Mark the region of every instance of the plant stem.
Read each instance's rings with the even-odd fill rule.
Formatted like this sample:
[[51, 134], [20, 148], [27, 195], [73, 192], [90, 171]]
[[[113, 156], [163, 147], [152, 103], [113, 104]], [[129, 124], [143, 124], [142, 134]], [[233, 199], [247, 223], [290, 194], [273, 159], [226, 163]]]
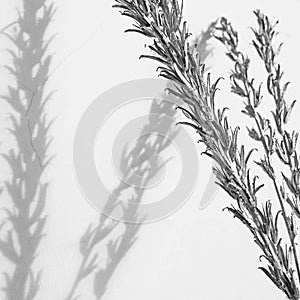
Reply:
[[[289, 238], [291, 245], [292, 250], [295, 263], [299, 286], [300, 284], [300, 271], [298, 257], [294, 239], [288, 221], [288, 219], [285, 207], [278, 186], [275, 176], [274, 178], [273, 176], [272, 181], [273, 185], [276, 192], [277, 197], [279, 201], [286, 229], [288, 233]], [[263, 147], [268, 161], [269, 165], [272, 165], [271, 160], [264, 136], [261, 127], [257, 118], [258, 117], [255, 117], [255, 121], [260, 134], [261, 139], [263, 143]]]
[[[232, 92], [242, 97], [247, 99], [246, 111], [242, 111], [255, 120], [255, 123], [258, 130], [258, 134], [254, 129], [248, 133], [253, 139], [262, 143], [265, 155], [265, 159], [262, 166], [264, 170], [271, 179], [274, 188], [279, 202], [286, 229], [289, 237], [290, 247], [295, 264], [298, 281], [298, 285], [297, 290], [299, 290], [300, 280], [300, 272], [297, 252], [295, 244], [295, 233], [292, 231], [291, 224], [289, 224], [289, 218], [292, 223], [292, 217], [288, 217], [286, 210], [275, 175], [272, 165], [271, 158], [273, 151], [273, 136], [274, 130], [269, 123], [267, 128], [261, 128], [266, 125], [261, 125], [261, 121], [263, 122], [266, 120], [262, 116], [258, 114], [257, 109], [262, 98], [260, 94], [260, 87], [259, 90], [254, 87], [254, 79], [250, 80], [248, 76], [248, 72], [250, 60], [244, 56], [245, 55], [238, 50], [238, 36], [236, 31], [234, 31], [230, 23], [224, 18], [221, 19], [221, 27], [216, 29], [221, 31], [221, 36], [216, 35], [216, 38], [222, 42], [226, 46], [228, 51], [227, 54], [235, 64], [235, 67], [231, 75], [231, 80]], [[263, 129], [268, 130], [269, 128], [270, 134], [266, 137]], [[261, 16], [259, 13], [255, 12], [256, 16]], [[250, 134], [254, 130], [254, 136]], [[267, 144], [266, 138], [268, 138], [268, 142]], [[242, 84], [243, 88], [239, 85]]]

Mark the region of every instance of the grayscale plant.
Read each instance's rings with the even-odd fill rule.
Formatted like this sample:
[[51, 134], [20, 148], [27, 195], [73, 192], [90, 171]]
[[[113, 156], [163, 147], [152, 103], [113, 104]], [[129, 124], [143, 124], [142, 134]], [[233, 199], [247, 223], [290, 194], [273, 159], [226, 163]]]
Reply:
[[[277, 53], [272, 44], [272, 40], [275, 35], [274, 29], [267, 17], [256, 11], [259, 27], [255, 34], [256, 38], [254, 44], [259, 54], [264, 61], [268, 75], [267, 86], [275, 101], [274, 119], [276, 124], [276, 129], [270, 126], [270, 121], [258, 113], [257, 109], [262, 97], [260, 88], [254, 88], [254, 81], [247, 76], [249, 60], [237, 50], [237, 36], [225, 19], [221, 19], [221, 27], [216, 28], [222, 32], [220, 39], [228, 48], [228, 55], [236, 64], [231, 76], [233, 92], [246, 99], [244, 112], [256, 122], [257, 130], [249, 129], [250, 136], [263, 144], [263, 158], [256, 164], [260, 165], [273, 183], [280, 206], [280, 210], [274, 210], [275, 199], [269, 200], [262, 199], [258, 193], [264, 185], [254, 171], [250, 170], [250, 162], [255, 162], [252, 156], [255, 149], [246, 150], [244, 145], [238, 142], [239, 127], [230, 126], [226, 114], [226, 108], [216, 108], [215, 95], [219, 79], [212, 83], [210, 74], [205, 75], [205, 66], [196, 47], [190, 47], [190, 33], [182, 15], [183, 5], [176, 0], [115, 0], [115, 7], [121, 10], [122, 14], [134, 20], [134, 27], [126, 32], [136, 32], [150, 38], [153, 42], [149, 47], [152, 55], [141, 55], [159, 63], [159, 75], [172, 81], [175, 86], [168, 91], [183, 100], [184, 106], [180, 108], [188, 120], [180, 123], [188, 125], [195, 129], [206, 149], [204, 153], [215, 161], [217, 165], [213, 169], [217, 177], [217, 184], [236, 201], [227, 209], [248, 228], [255, 242], [259, 246], [267, 265], [260, 268], [289, 299], [299, 299], [299, 286], [298, 259], [295, 246], [295, 239], [297, 232], [294, 215], [298, 213], [299, 179], [298, 159], [295, 150], [297, 138], [297, 133], [288, 133], [283, 127], [287, 120], [294, 104], [288, 106], [284, 99], [284, 93], [288, 84], [281, 85], [282, 72], [280, 66], [275, 60]], [[279, 184], [270, 158], [275, 151], [284, 164], [289, 165], [292, 176], [283, 178], [283, 182]], [[293, 212], [287, 213], [286, 204], [290, 205]], [[281, 219], [283, 220], [284, 228], [278, 226]], [[285, 231], [287, 231], [289, 238], [285, 240]], [[291, 193], [287, 192], [285, 185], [290, 189]]]
[[1, 225], [0, 249], [2, 253], [13, 266], [12, 272], [7, 271], [2, 273], [5, 279], [4, 293], [7, 300], [28, 300], [37, 299], [41, 277], [41, 270], [37, 271], [33, 266], [44, 232], [46, 219], [45, 212], [48, 184], [43, 178], [43, 173], [51, 160], [48, 151], [51, 140], [48, 133], [51, 123], [46, 116], [45, 107], [52, 94], [44, 95], [52, 56], [48, 54], [48, 47], [51, 39], [46, 40], [46, 31], [55, 11], [53, 3], [46, 4], [47, 0], [22, 0], [23, 8], [17, 11], [18, 17], [10, 33], [3, 32], [13, 45], [11, 49], [7, 50], [10, 55], [12, 63], [6, 66], [16, 83], [10, 85], [7, 92], [3, 97], [12, 108], [9, 117], [11, 124], [9, 131], [15, 139], [15, 145], [8, 153], [2, 154], [10, 168], [11, 176], [5, 183], [4, 187], [11, 201], [11, 206], [4, 209], [7, 215], [6, 219]]
[[[273, 225], [264, 229], [272, 233], [273, 247], [278, 250], [276, 260], [265, 250], [263, 255], [269, 263], [268, 269], [261, 268], [264, 273], [293, 300], [292, 295], [286, 291], [290, 288], [295, 289], [294, 295], [297, 295], [294, 285], [299, 288], [300, 277], [299, 260], [296, 245], [297, 227], [295, 217], [299, 218], [299, 174], [299, 158], [296, 147], [298, 135], [295, 131], [289, 132], [286, 126], [295, 103], [295, 99], [289, 106], [286, 100], [285, 95], [289, 82], [282, 83], [283, 73], [281, 66], [277, 61], [281, 46], [275, 48], [274, 39], [278, 34], [275, 28], [278, 22], [272, 24], [267, 16], [256, 9], [255, 14], [259, 28], [252, 28], [255, 38], [252, 42], [265, 67], [267, 74], [266, 84], [268, 92], [274, 99], [274, 109], [271, 113], [273, 122], [259, 111], [260, 105], [264, 99], [262, 93], [263, 82], [257, 86], [254, 79], [249, 76], [250, 58], [238, 50], [238, 34], [225, 17], [220, 20], [220, 26], [216, 28], [215, 35], [227, 48], [227, 55], [235, 65], [230, 76], [232, 92], [245, 100], [243, 113], [253, 120], [254, 128], [248, 129], [249, 136], [256, 142], [261, 144], [264, 156], [256, 163], [260, 166], [270, 179], [277, 196], [280, 208], [276, 213], [277, 216]], [[281, 214], [290, 240], [285, 245], [285, 249], [281, 247], [282, 240], [278, 233], [278, 218]], [[271, 210], [266, 210], [267, 223], [273, 220]], [[273, 166], [277, 157], [283, 168]], [[287, 165], [290, 171], [290, 176], [284, 175], [284, 169]], [[271, 207], [271, 200], [265, 204]], [[296, 280], [297, 284], [292, 281]]]

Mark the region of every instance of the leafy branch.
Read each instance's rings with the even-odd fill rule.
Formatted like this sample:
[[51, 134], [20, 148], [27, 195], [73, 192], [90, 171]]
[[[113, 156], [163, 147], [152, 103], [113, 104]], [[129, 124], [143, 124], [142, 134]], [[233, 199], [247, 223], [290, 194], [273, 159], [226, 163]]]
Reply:
[[[255, 87], [254, 78], [249, 78], [249, 73], [250, 59], [238, 50], [238, 33], [233, 29], [231, 24], [223, 17], [220, 22], [220, 27], [216, 27], [215, 37], [222, 42], [227, 48], [227, 56], [234, 62], [234, 68], [231, 73], [231, 91], [246, 100], [244, 112], [249, 118], [253, 119], [256, 125], [256, 129], [248, 129], [249, 135], [252, 139], [262, 144], [265, 155], [263, 159], [257, 163], [270, 178], [276, 193], [280, 206], [284, 222], [289, 236], [290, 244], [289, 249], [292, 253], [296, 268], [299, 283], [300, 281], [300, 273], [298, 257], [295, 240], [297, 234], [294, 215], [287, 212], [285, 205], [285, 200], [290, 199], [285, 192], [284, 184], [278, 184], [272, 160], [275, 152], [283, 163], [289, 165], [293, 175], [294, 166], [291, 161], [290, 156], [294, 155], [297, 140], [292, 139], [293, 150], [289, 148], [290, 143], [284, 143], [290, 140], [290, 134], [282, 129], [283, 125], [287, 123], [290, 114], [295, 102], [288, 108], [284, 96], [288, 83], [287, 82], [281, 90], [280, 81], [283, 74], [280, 69], [280, 65], [275, 65], [275, 59], [279, 51], [281, 46], [275, 51], [272, 45], [272, 40], [277, 34], [274, 24], [273, 26], [267, 17], [258, 10], [254, 12], [257, 18], [258, 26], [258, 30], [252, 28], [256, 39], [252, 41], [254, 46], [265, 65], [268, 75], [267, 86], [270, 93], [274, 98], [276, 106], [276, 111], [272, 113], [276, 125], [275, 129], [272, 125], [269, 119], [264, 117], [258, 110], [263, 98], [261, 91], [262, 83], [257, 87]], [[282, 137], [281, 148], [280, 152], [278, 139], [276, 137], [279, 133]], [[297, 206], [295, 206], [288, 200], [294, 211], [297, 211]], [[298, 136], [293, 132], [293, 138]], [[298, 162], [296, 153], [295, 152], [296, 162]], [[287, 182], [289, 179], [283, 175]]]
[[275, 147], [275, 151], [279, 159], [283, 164], [288, 166], [290, 170], [290, 177], [288, 177], [282, 173], [283, 178], [286, 185], [292, 194], [292, 196], [286, 194], [285, 192], [284, 185], [281, 185], [281, 193], [283, 198], [288, 202], [296, 216], [300, 219], [300, 179], [299, 156], [297, 149], [298, 133], [295, 131], [289, 132], [286, 128], [286, 126], [289, 121], [291, 113], [296, 103], [296, 99], [289, 105], [285, 99], [285, 95], [290, 82], [281, 83], [284, 74], [279, 63], [276, 62], [277, 57], [281, 48], [282, 42], [277, 49], [274, 46], [274, 37], [279, 33], [274, 30], [278, 22], [273, 25], [270, 22], [267, 16], [263, 15], [259, 10], [254, 13], [256, 14], [259, 26], [258, 30], [253, 30], [256, 39], [253, 43], [259, 55], [264, 63], [268, 75], [267, 82], [267, 87], [268, 91], [274, 100], [276, 110], [271, 112], [276, 125], [276, 128], [279, 134], [274, 141]]
[[[273, 212], [272, 204], [270, 200], [258, 205], [258, 193], [264, 185], [258, 183], [258, 175], [252, 176], [248, 164], [255, 148], [246, 153], [244, 145], [238, 145], [238, 135], [239, 127], [231, 127], [225, 114], [227, 108], [218, 109], [215, 105], [215, 95], [219, 79], [212, 83], [210, 73], [205, 77], [205, 65], [201, 62], [201, 58], [196, 48], [189, 45], [190, 33], [187, 28], [187, 24], [183, 19], [182, 12], [183, 4], [179, 5], [178, 0], [116, 0], [114, 7], [119, 8], [122, 14], [134, 20], [134, 27], [126, 32], [136, 32], [150, 38], [154, 43], [148, 46], [152, 55], [141, 55], [159, 63], [159, 75], [170, 80], [174, 83], [174, 87], [168, 91], [182, 99], [185, 105], [180, 108], [189, 121], [180, 123], [186, 124], [195, 129], [201, 141], [206, 147], [205, 154], [214, 159], [218, 166], [213, 168], [218, 180], [217, 184], [223, 188], [237, 203], [227, 208], [237, 218], [250, 230], [255, 242], [260, 248], [266, 261], [267, 267], [260, 268], [287, 297], [294, 300], [299, 299], [298, 287], [294, 277], [294, 270], [291, 258], [291, 248], [282, 239], [282, 234], [277, 222], [282, 211]], [[265, 169], [270, 177], [274, 176], [267, 155], [259, 164]], [[295, 229], [290, 224], [294, 221], [286, 218], [289, 223], [288, 230], [295, 235]], [[254, 115], [250, 106], [246, 106], [246, 114]], [[260, 128], [268, 127], [262, 118]], [[244, 59], [246, 66], [242, 65], [243, 69], [247, 67], [248, 60]], [[271, 147], [267, 143], [264, 147]]]

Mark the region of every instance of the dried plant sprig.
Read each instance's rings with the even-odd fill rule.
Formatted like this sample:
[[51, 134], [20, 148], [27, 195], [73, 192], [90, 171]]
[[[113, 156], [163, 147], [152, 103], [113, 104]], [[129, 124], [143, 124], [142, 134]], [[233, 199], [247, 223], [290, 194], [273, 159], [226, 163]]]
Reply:
[[[245, 99], [245, 106], [244, 113], [254, 120], [256, 128], [248, 129], [249, 136], [257, 142], [261, 142], [265, 154], [263, 159], [257, 163], [271, 179], [274, 188], [279, 202], [284, 223], [288, 233], [289, 239], [289, 251], [292, 254], [295, 265], [295, 270], [297, 274], [297, 285], [299, 288], [300, 278], [300, 273], [298, 257], [295, 239], [297, 234], [297, 227], [295, 222], [294, 214], [289, 212], [285, 206], [288, 201], [294, 211], [298, 210], [291, 202], [286, 200], [292, 198], [285, 192], [284, 183], [280, 184], [277, 180], [273, 162], [275, 151], [283, 163], [289, 165], [293, 173], [294, 167], [293, 163], [284, 158], [288, 151], [289, 155], [296, 155], [296, 163], [298, 162], [295, 147], [296, 142], [294, 139], [291, 144], [284, 141], [290, 141], [291, 135], [282, 128], [283, 124], [287, 122], [287, 116], [289, 115], [294, 104], [293, 103], [289, 109], [285, 101], [284, 95], [287, 85], [286, 83], [282, 89], [279, 82], [283, 75], [279, 64], [275, 64], [275, 60], [279, 49], [275, 51], [272, 44], [273, 38], [277, 33], [275, 30], [276, 22], [273, 26], [267, 17], [258, 10], [254, 12], [257, 18], [258, 26], [258, 30], [252, 28], [256, 38], [253, 42], [253, 44], [264, 63], [268, 74], [267, 86], [269, 91], [274, 98], [276, 106], [276, 111], [272, 112], [276, 126], [274, 127], [268, 118], [264, 117], [259, 111], [259, 107], [263, 99], [263, 96], [261, 91], [262, 83], [256, 88], [254, 78], [250, 78], [249, 73], [250, 59], [238, 49], [238, 34], [233, 28], [231, 24], [223, 17], [220, 21], [220, 27], [216, 27], [215, 36], [219, 40], [227, 47], [227, 56], [234, 62], [234, 67], [230, 74], [232, 92]], [[279, 145], [277, 135], [282, 136], [281, 147], [283, 147], [281, 151], [277, 148]], [[277, 279], [268, 271], [268, 275], [273, 281]], [[290, 272], [291, 274], [294, 266], [290, 265]], [[283, 173], [282, 174], [285, 180], [289, 180]], [[298, 136], [293, 132], [293, 137]]]
[[10, 33], [3, 32], [13, 44], [13, 48], [7, 50], [12, 60], [12, 65], [7, 65], [6, 68], [17, 83], [8, 87], [8, 93], [3, 97], [11, 107], [12, 111], [9, 116], [12, 124], [9, 130], [16, 142], [16, 146], [3, 156], [6, 160], [11, 170], [12, 175], [10, 179], [5, 182], [5, 187], [12, 204], [11, 208], [6, 208], [7, 220], [1, 230], [0, 250], [7, 259], [14, 265], [13, 273], [3, 272], [5, 283], [3, 289], [7, 300], [31, 300], [36, 298], [40, 285], [41, 271], [34, 271], [33, 265], [44, 231], [46, 219], [45, 210], [48, 184], [43, 178], [43, 172], [51, 160], [48, 156], [48, 149], [51, 141], [48, 134], [51, 123], [46, 117], [45, 106], [52, 94], [45, 95], [45, 86], [52, 56], [48, 54], [49, 41], [45, 41], [46, 31], [55, 11], [53, 3], [46, 4], [46, 0], [35, 1], [31, 0], [24, 0], [22, 9], [18, 10], [18, 20], [13, 23], [13, 27]]
[[233, 128], [229, 126], [225, 112], [227, 108], [217, 109], [214, 101], [218, 80], [211, 85], [209, 73], [205, 79], [204, 72], [205, 67], [196, 51], [189, 46], [190, 33], [187, 28], [187, 23], [182, 21], [182, 8], [176, 0], [116, 0], [116, 7], [121, 9], [123, 15], [130, 16], [135, 22], [135, 28], [126, 31], [135, 31], [153, 39], [153, 44], [148, 47], [155, 55], [142, 55], [158, 62], [162, 65], [158, 68], [161, 76], [172, 80], [176, 87], [169, 91], [182, 99], [187, 106], [181, 108], [184, 114], [192, 122], [180, 122], [192, 126], [200, 136], [200, 141], [204, 143], [206, 147], [205, 153], [216, 161], [218, 165], [214, 169], [220, 186], [236, 201], [237, 205], [227, 208], [249, 229], [267, 261], [268, 267], [261, 270], [286, 294], [289, 299], [299, 299], [298, 287], [295, 282], [289, 248], [282, 245], [280, 230], [278, 226], [278, 212], [275, 217], [272, 212], [272, 204], [268, 200], [261, 210], [257, 205], [257, 194], [263, 185], [257, 185], [257, 176], [251, 177], [248, 163], [253, 149], [246, 154], [244, 146], [238, 146], [237, 139], [239, 127]]
[[259, 26], [257, 30], [252, 29], [256, 39], [253, 42], [254, 47], [264, 63], [268, 75], [267, 82], [267, 89], [271, 96], [273, 97], [275, 105], [275, 110], [272, 111], [272, 115], [275, 122], [277, 131], [278, 133], [274, 140], [274, 149], [279, 159], [283, 164], [288, 166], [290, 170], [290, 175], [289, 177], [282, 173], [286, 185], [292, 194], [293, 195], [288, 195], [285, 191], [284, 185], [281, 185], [281, 192], [282, 196], [290, 205], [293, 211], [298, 218], [300, 218], [300, 178], [299, 155], [297, 151], [298, 132], [294, 130], [291, 132], [287, 130], [286, 126], [289, 121], [292, 111], [296, 103], [294, 99], [290, 105], [287, 103], [285, 95], [290, 82], [286, 82], [282, 83], [283, 73], [280, 63], [276, 61], [282, 46], [282, 42], [277, 49], [274, 45], [274, 39], [279, 33], [274, 29], [278, 23], [277, 21], [273, 26], [270, 22], [269, 18], [259, 11], [255, 11]]

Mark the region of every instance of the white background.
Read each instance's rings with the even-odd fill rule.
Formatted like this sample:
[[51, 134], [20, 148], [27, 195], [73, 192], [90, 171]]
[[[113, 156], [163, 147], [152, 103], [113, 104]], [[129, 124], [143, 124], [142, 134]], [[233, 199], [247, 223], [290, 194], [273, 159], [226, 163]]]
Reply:
[[[86, 107], [100, 94], [115, 85], [130, 80], [156, 76], [154, 62], [138, 59], [139, 55], [146, 52], [144, 45], [147, 40], [141, 36], [123, 33], [131, 24], [129, 20], [120, 16], [117, 10], [111, 8], [113, 2], [100, 0], [70, 1], [55, 1], [58, 9], [49, 31], [57, 34], [51, 49], [54, 54], [53, 71], [48, 88], [58, 90], [48, 108], [49, 116], [58, 117], [52, 129], [54, 140], [51, 151], [57, 155], [46, 175], [51, 182], [47, 212], [49, 216], [46, 237], [41, 247], [38, 263], [44, 267], [43, 281], [39, 300], [63, 299], [71, 284], [79, 263], [77, 241], [90, 222], [97, 220], [98, 213], [90, 206], [80, 192], [73, 173], [72, 151], [73, 139], [77, 124]], [[246, 229], [230, 215], [222, 210], [232, 200], [221, 191], [212, 204], [204, 210], [198, 210], [199, 202], [210, 173], [210, 162], [201, 155], [199, 162], [200, 173], [199, 184], [191, 198], [179, 211], [162, 221], [142, 226], [139, 235], [139, 239], [120, 264], [109, 285], [104, 300], [183, 300], [205, 299], [210, 300], [241, 300], [284, 299], [284, 295], [258, 270], [260, 253]], [[298, 74], [300, 46], [299, 19], [300, 4], [299, 0], [273, 1], [268, 0], [260, 1], [208, 1], [190, 0], [185, 2], [184, 14], [192, 32], [197, 33], [206, 28], [210, 22], [221, 16], [227, 16], [239, 31], [242, 45], [252, 58], [256, 54], [249, 44], [252, 36], [249, 27], [255, 25], [253, 10], [259, 7], [273, 19], [279, 19], [280, 40], [286, 41], [281, 56], [287, 79], [293, 81], [288, 96], [292, 99], [299, 96], [300, 78]], [[228, 105], [232, 108], [231, 123], [246, 124], [244, 116], [239, 112], [241, 107], [239, 99], [228, 93], [229, 85], [221, 83], [217, 101], [221, 106]], [[212, 46], [216, 47], [212, 58], [208, 61], [214, 78], [221, 76], [227, 78], [231, 66], [224, 54], [220, 44], [213, 42]], [[14, 19], [14, 8], [18, 1], [1, 1], [0, 20], [1, 28]], [[1, 103], [1, 152], [9, 148], [4, 129], [6, 122], [5, 105]], [[0, 93], [5, 92], [9, 78], [1, 68]], [[89, 285], [82, 286], [82, 299], [93, 299]], [[260, 66], [251, 70], [259, 78], [263, 78], [263, 68]], [[293, 115], [292, 126], [299, 128], [297, 107]], [[2, 161], [1, 180], [5, 178], [9, 172]], [[0, 46], [2, 51], [8, 44], [2, 35]], [[1, 65], [5, 64], [6, 54], [1, 52]], [[196, 138], [191, 130], [191, 135]]]

